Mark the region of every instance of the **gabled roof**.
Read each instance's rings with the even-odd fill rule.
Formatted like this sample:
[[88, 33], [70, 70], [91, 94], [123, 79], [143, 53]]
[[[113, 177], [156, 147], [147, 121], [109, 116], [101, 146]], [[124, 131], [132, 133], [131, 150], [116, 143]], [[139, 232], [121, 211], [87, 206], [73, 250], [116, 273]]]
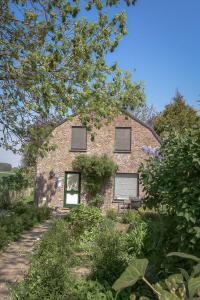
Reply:
[[162, 143], [161, 139], [157, 133], [156, 133], [154, 129], [142, 121], [138, 119], [138, 118], [134, 116], [130, 113], [127, 111], [123, 113], [126, 114], [135, 121], [137, 122], [151, 131], [154, 136], [160, 144]]

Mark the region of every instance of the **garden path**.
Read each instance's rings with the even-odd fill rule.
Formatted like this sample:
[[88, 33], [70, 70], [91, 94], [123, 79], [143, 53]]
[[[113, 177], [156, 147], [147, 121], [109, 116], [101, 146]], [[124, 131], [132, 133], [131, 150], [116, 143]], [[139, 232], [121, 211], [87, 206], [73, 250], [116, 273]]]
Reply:
[[10, 299], [9, 296], [9, 290], [8, 285], [15, 284], [23, 279], [24, 273], [27, 269], [29, 265], [29, 256], [32, 252], [35, 242], [49, 229], [55, 218], [60, 217], [60, 214], [53, 214], [53, 217], [49, 220], [45, 221], [44, 223], [39, 225], [35, 227], [31, 230], [23, 234], [19, 240], [10, 244], [10, 245], [4, 252], [0, 254], [0, 300], [6, 300]]

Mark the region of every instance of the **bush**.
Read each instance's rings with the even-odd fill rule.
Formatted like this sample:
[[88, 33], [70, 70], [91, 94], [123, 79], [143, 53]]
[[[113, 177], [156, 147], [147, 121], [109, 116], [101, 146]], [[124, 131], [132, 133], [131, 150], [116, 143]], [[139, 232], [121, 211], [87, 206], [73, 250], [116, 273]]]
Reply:
[[36, 223], [41, 222], [50, 217], [51, 209], [49, 208], [37, 208], [37, 207], [33, 205], [29, 205], [22, 202], [18, 202], [11, 206], [10, 209], [0, 216], [0, 227], [1, 229], [0, 234], [0, 250], [4, 249], [8, 244], [10, 241], [14, 241], [18, 239], [21, 235], [21, 233], [25, 230], [27, 230], [34, 226]]
[[66, 216], [66, 219], [70, 224], [75, 235], [80, 235], [86, 230], [90, 230], [93, 226], [97, 226], [103, 219], [100, 209], [93, 207], [91, 207], [81, 204], [71, 209], [70, 213]]
[[102, 195], [98, 194], [97, 194], [91, 198], [88, 204], [95, 207], [99, 207], [100, 208], [104, 202], [104, 199]]
[[73, 169], [79, 172], [83, 175], [85, 187], [89, 196], [89, 204], [93, 205], [97, 205], [99, 208], [102, 203], [102, 198], [100, 198], [100, 194], [102, 193], [102, 190], [109, 181], [112, 176], [116, 173], [118, 167], [117, 166], [112, 160], [112, 159], [105, 155], [99, 156], [94, 155], [90, 156], [82, 155], [78, 155], [73, 162]]
[[113, 300], [115, 299], [111, 290], [107, 290], [107, 288], [99, 283], [100, 282], [87, 280], [82, 280], [75, 285], [74, 290], [73, 297], [72, 295], [71, 299], [78, 300], [102, 300]]
[[181, 251], [192, 252], [198, 255], [200, 254], [200, 227], [199, 223], [200, 217], [200, 208], [199, 204], [200, 194], [200, 158], [200, 129], [195, 130], [185, 131], [184, 135], [179, 135], [175, 133], [172, 133], [167, 140], [165, 140], [161, 147], [159, 156], [149, 158], [146, 163], [140, 169], [140, 176], [142, 184], [146, 193], [146, 204], [149, 208], [153, 208], [161, 210], [170, 217], [173, 222], [169, 232], [173, 238], [173, 240], [176, 239], [176, 249]]
[[127, 250], [126, 235], [116, 231], [113, 227], [107, 228], [102, 228], [97, 237], [95, 247], [94, 245], [92, 260], [92, 278], [93, 278], [103, 284], [106, 282], [110, 285], [112, 284], [125, 268], [127, 265], [128, 259]]
[[69, 273], [69, 269], [73, 264], [73, 255], [72, 257], [73, 249], [73, 236], [69, 229], [67, 229], [66, 222], [60, 219], [59, 221], [55, 222], [51, 230], [44, 235], [42, 240], [37, 244], [30, 268], [23, 282], [18, 285], [13, 291], [13, 299], [22, 300], [36, 300], [40, 299], [47, 300], [53, 300], [70, 299], [71, 295], [73, 295], [74, 280], [73, 275]]
[[145, 241], [148, 234], [148, 224], [144, 221], [140, 219], [138, 219], [131, 227], [128, 232], [127, 237], [127, 246], [129, 253], [131, 253], [136, 257], [143, 255], [144, 251], [144, 246], [146, 247]]
[[133, 210], [128, 210], [124, 211], [121, 215], [121, 219], [122, 223], [127, 224], [129, 224], [135, 221], [138, 215], [137, 213], [132, 211]]
[[106, 216], [107, 218], [112, 220], [115, 221], [116, 221], [118, 217], [118, 213], [113, 209], [109, 209], [108, 211], [107, 209]]
[[1, 208], [8, 209], [11, 204], [11, 200], [10, 192], [17, 192], [22, 191], [28, 187], [29, 185], [30, 187], [30, 181], [28, 177], [25, 173], [23, 169], [21, 169], [16, 172], [16, 173], [5, 177], [1, 177], [0, 180], [0, 210]]

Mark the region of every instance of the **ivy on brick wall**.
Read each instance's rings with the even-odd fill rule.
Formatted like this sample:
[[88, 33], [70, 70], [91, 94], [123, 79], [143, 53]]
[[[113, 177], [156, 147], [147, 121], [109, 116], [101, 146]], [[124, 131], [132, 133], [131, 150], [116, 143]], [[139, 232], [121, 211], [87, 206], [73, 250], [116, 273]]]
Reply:
[[78, 172], [82, 174], [84, 181], [85, 188], [88, 194], [88, 204], [95, 206], [101, 206], [103, 202], [102, 191], [103, 187], [108, 184], [111, 178], [116, 172], [118, 168], [117, 164], [109, 157], [105, 155], [100, 156], [94, 155], [88, 156], [90, 155], [78, 155], [73, 162], [73, 169]]

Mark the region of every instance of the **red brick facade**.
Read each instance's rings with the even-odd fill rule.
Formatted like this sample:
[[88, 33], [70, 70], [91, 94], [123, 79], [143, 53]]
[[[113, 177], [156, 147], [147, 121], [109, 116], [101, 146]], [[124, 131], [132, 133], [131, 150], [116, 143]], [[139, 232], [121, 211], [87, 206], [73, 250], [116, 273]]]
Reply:
[[[97, 130], [96, 134], [95, 141], [91, 141], [89, 132], [87, 135], [87, 151], [82, 153], [86, 155], [91, 154], [101, 155], [102, 154], [106, 154], [111, 157], [118, 165], [118, 173], [137, 173], [139, 165], [148, 157], [143, 151], [142, 146], [160, 147], [159, 139], [152, 130], [137, 120], [128, 116], [120, 115], [109, 125], [106, 125]], [[63, 206], [64, 192], [64, 174], [68, 171], [72, 171], [72, 163], [75, 157], [81, 153], [79, 152], [71, 152], [71, 132], [72, 126], [81, 126], [81, 125], [77, 117], [72, 121], [66, 121], [54, 129], [52, 133], [51, 143], [57, 145], [56, 150], [49, 152], [46, 157], [38, 160], [37, 167], [37, 181], [36, 198], [39, 203], [46, 202], [50, 206]], [[131, 153], [114, 153], [115, 137], [115, 127], [131, 127]], [[105, 209], [118, 205], [113, 202], [113, 183], [114, 179], [112, 179], [111, 184], [106, 189], [104, 197], [104, 209]], [[49, 174], [52, 170], [60, 180], [61, 186], [56, 188], [55, 179], [51, 179]], [[84, 203], [86, 196], [83, 190], [83, 185], [82, 183], [80, 201]], [[139, 191], [139, 195], [142, 196], [142, 189], [140, 186]]]

